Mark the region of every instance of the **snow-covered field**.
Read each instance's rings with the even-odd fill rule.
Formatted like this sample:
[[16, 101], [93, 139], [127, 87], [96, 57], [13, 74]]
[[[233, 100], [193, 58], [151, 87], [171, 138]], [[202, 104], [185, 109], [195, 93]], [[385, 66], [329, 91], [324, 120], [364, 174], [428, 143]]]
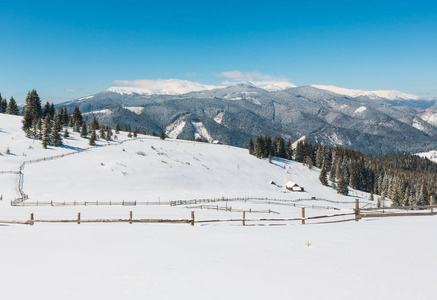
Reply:
[[[21, 130], [21, 117], [0, 115], [0, 170], [17, 171], [24, 161], [85, 150], [77, 154], [57, 159], [25, 164], [23, 189], [30, 198], [25, 202], [50, 201], [71, 203], [75, 201], [143, 201], [160, 202], [206, 198], [263, 197], [285, 200], [277, 203], [266, 201], [223, 201], [199, 205], [101, 206], [10, 206], [10, 200], [18, 196], [17, 174], [0, 174], [0, 220], [28, 220], [31, 212], [38, 219], [75, 219], [80, 211], [82, 219], [109, 218], [127, 218], [132, 210], [134, 218], [189, 219], [191, 210], [195, 211], [196, 221], [216, 219], [242, 219], [242, 210], [246, 210], [247, 226], [242, 226], [241, 221], [187, 224], [107, 223], [58, 224], [37, 223], [33, 226], [0, 224], [0, 265], [2, 269], [0, 295], [5, 299], [116, 299], [120, 298], [141, 299], [274, 299], [281, 298], [322, 299], [434, 299], [432, 286], [437, 275], [435, 217], [404, 217], [373, 219], [331, 224], [315, 224], [319, 220], [308, 220], [306, 226], [296, 222], [259, 222], [259, 218], [300, 218], [302, 206], [306, 206], [306, 216], [313, 216], [352, 212], [355, 198], [359, 198], [361, 205], [374, 206], [376, 201], [368, 201], [368, 194], [352, 190], [350, 196], [340, 196], [334, 190], [319, 183], [319, 169], [310, 169], [294, 161], [274, 160], [272, 164], [249, 155], [246, 150], [227, 146], [142, 136], [129, 140], [123, 131], [113, 143], [99, 142], [99, 147], [88, 149], [87, 141], [73, 132], [64, 147], [43, 149], [40, 142], [26, 139]], [[293, 181], [306, 188], [304, 193], [286, 192], [286, 181]], [[293, 203], [298, 206], [279, 205]], [[8, 147], [12, 154], [5, 154]]]
[[437, 163], [437, 150], [432, 150], [432, 151], [420, 153], [416, 154], [422, 157], [425, 157]]

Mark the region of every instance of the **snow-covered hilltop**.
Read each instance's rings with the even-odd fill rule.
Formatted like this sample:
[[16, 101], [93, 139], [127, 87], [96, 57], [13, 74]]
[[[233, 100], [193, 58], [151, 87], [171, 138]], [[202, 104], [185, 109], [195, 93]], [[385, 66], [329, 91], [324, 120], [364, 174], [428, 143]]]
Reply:
[[[318, 180], [319, 170], [315, 169], [310, 170], [298, 162], [281, 160], [271, 164], [248, 154], [248, 150], [229, 146], [172, 139], [161, 140], [157, 137], [138, 135], [138, 139], [129, 139], [126, 132], [119, 132], [116, 140], [109, 142], [97, 140], [99, 147], [88, 149], [88, 140], [80, 137], [78, 133], [71, 132], [69, 137], [64, 140], [64, 146], [43, 149], [41, 142], [26, 138], [21, 128], [22, 117], [0, 114], [0, 170], [18, 170], [23, 161], [86, 150], [80, 153], [59, 159], [28, 164], [25, 168], [25, 177], [24, 190], [29, 196], [29, 201], [90, 201], [101, 199], [144, 201], [226, 197], [261, 197], [291, 199], [316, 197], [354, 202], [350, 197], [338, 195], [334, 189], [322, 186]], [[19, 196], [16, 183], [16, 175], [6, 175], [0, 183], [0, 188], [5, 200], [10, 200]], [[307, 189], [304, 193], [288, 193], [284, 187], [288, 181], [296, 182]], [[74, 188], [81, 193], [65, 193], [74, 181]], [[92, 185], [88, 176], [82, 176], [84, 171], [88, 174], [92, 174]], [[201, 136], [202, 124], [196, 123], [197, 128]], [[363, 200], [367, 199], [367, 194], [363, 193]], [[56, 182], [56, 188], [52, 187], [52, 182]], [[277, 185], [269, 184], [273, 180]], [[62, 180], [58, 179], [62, 172]], [[2, 203], [9, 205], [8, 201]]]
[[381, 98], [391, 100], [419, 100], [418, 96], [401, 92], [394, 90], [385, 90], [369, 91], [350, 89], [343, 88], [330, 85], [311, 85], [316, 88], [333, 92], [341, 95], [345, 95], [351, 97], [356, 97], [363, 96], [368, 97], [372, 99], [377, 99]]
[[[142, 95], [151, 95], [155, 94], [160, 95], [175, 95], [184, 94], [195, 91], [211, 90], [212, 89], [220, 88], [220, 86], [214, 85], [206, 85], [196, 82], [192, 82], [187, 80], [171, 79], [145, 79], [141, 80], [128, 81], [124, 80], [117, 80], [113, 82], [121, 86], [111, 87], [105, 91], [125, 95], [139, 94]], [[128, 84], [130, 86], [122, 86]]]

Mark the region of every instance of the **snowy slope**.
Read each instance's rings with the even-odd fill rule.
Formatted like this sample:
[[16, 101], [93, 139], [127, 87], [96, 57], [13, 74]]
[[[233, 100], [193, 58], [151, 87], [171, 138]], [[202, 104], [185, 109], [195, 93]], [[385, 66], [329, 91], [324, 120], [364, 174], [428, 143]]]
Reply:
[[324, 90], [327, 90], [335, 93], [352, 97], [366, 96], [372, 99], [382, 98], [390, 100], [419, 100], [418, 96], [404, 93], [394, 90], [385, 90], [369, 91], [349, 89], [334, 86], [326, 85], [312, 85], [313, 87]]
[[[245, 227], [240, 222], [222, 223], [171, 224], [85, 223], [80, 224], [37, 223], [33, 226], [0, 224], [2, 241], [0, 263], [2, 270], [0, 295], [6, 299], [150, 299], [286, 299], [291, 296], [306, 299], [433, 299], [434, 291], [431, 287], [437, 274], [437, 260], [433, 250], [437, 247], [434, 229], [437, 218], [425, 217], [374, 219], [332, 224], [311, 224], [310, 219], [305, 226], [299, 222], [273, 223], [269, 227], [248, 221]], [[331, 188], [321, 186], [318, 180], [319, 170], [284, 160], [275, 160], [272, 164], [249, 155], [245, 149], [226, 146], [144, 136], [129, 141], [121, 131], [118, 141], [110, 143], [98, 142], [101, 146], [58, 159], [27, 164], [24, 169], [24, 188], [30, 197], [28, 201], [67, 201], [126, 200], [149, 201], [220, 197], [273, 197], [308, 205], [307, 216], [330, 214], [340, 212], [310, 205], [331, 205], [351, 213], [355, 197], [360, 198], [361, 205], [367, 205], [368, 194], [352, 191], [353, 196], [340, 196]], [[132, 210], [134, 218], [154, 218], [187, 219], [193, 209], [197, 220], [242, 218], [239, 209], [252, 210], [246, 214], [247, 219], [266, 218], [300, 218], [301, 208], [265, 202], [216, 202], [217, 208], [234, 207], [233, 211], [214, 210], [207, 204], [200, 208], [195, 205], [115, 206], [10, 206], [8, 201], [1, 201], [0, 220], [27, 220], [32, 212], [36, 219], [74, 219], [80, 211], [82, 219], [101, 218], [126, 218]], [[42, 149], [40, 142], [26, 139], [21, 131], [21, 117], [0, 115], [0, 170], [15, 170], [24, 160], [68, 153], [87, 148], [87, 141], [73, 132], [65, 147]], [[15, 196], [17, 175], [0, 174], [0, 191], [7, 198]], [[299, 183], [308, 192], [300, 193], [285, 192], [283, 185], [290, 180]], [[296, 201], [313, 196], [337, 201], [333, 203], [316, 200]], [[12, 154], [6, 156], [4, 148], [9, 146]], [[260, 213], [255, 211], [267, 209], [276, 213]], [[408, 276], [404, 274], [421, 274], [421, 276]], [[367, 290], [357, 292], [363, 285]], [[277, 185], [269, 184], [272, 179]]]

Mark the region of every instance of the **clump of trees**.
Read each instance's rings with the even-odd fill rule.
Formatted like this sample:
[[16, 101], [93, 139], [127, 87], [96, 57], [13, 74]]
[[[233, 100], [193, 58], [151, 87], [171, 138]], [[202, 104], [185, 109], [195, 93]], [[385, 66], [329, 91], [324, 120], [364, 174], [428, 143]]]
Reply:
[[316, 167], [321, 169], [320, 182], [326, 185], [326, 175], [339, 194], [348, 194], [348, 187], [370, 193], [372, 200], [376, 194], [382, 199], [390, 198], [395, 206], [428, 205], [430, 196], [437, 194], [437, 165], [428, 159], [409, 154], [395, 154], [382, 157], [369, 157], [360, 152], [339, 147], [329, 147], [319, 144], [313, 144], [307, 140], [296, 143], [295, 158], [297, 162], [306, 163], [310, 162]]
[[299, 141], [293, 151], [290, 141], [284, 146], [284, 141], [280, 136], [272, 140], [270, 136], [259, 136], [254, 144], [251, 138], [247, 147], [250, 154], [263, 158], [273, 156], [292, 159], [293, 154], [296, 161], [311, 167], [315, 166], [321, 170], [319, 177], [321, 184], [328, 186], [330, 181], [332, 186], [340, 194], [348, 195], [349, 187], [355, 189], [371, 193], [370, 199], [374, 200], [374, 195], [378, 195], [378, 204], [386, 198], [390, 198], [395, 206], [405, 206], [428, 205], [430, 196], [437, 196], [437, 164], [432, 162], [428, 159], [409, 154], [396, 154], [379, 157], [369, 157], [360, 152], [339, 147], [330, 147], [320, 144], [313, 144], [307, 140]]
[[249, 143], [247, 147], [251, 155], [254, 155], [259, 158], [278, 157], [287, 159], [291, 159], [293, 155], [293, 151], [291, 142], [289, 139], [286, 144], [282, 137], [276, 137], [272, 140], [270, 135], [263, 136], [258, 136], [254, 145], [252, 137], [250, 138]]
[[1, 92], [0, 94], [0, 113], [8, 114], [13, 115], [19, 115], [19, 109], [15, 100], [11, 95], [11, 97], [8, 103], [6, 98], [2, 98]]

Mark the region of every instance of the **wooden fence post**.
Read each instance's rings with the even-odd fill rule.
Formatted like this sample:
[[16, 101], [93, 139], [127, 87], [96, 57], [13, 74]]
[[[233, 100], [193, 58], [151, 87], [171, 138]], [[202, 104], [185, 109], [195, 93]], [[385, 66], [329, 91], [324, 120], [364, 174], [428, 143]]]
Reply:
[[430, 212], [431, 210], [431, 216], [433, 213], [433, 206], [432, 208], [433, 204], [433, 196], [430, 196], [430, 203], [431, 207]]
[[305, 207], [300, 208], [302, 209], [302, 224], [305, 224]]
[[355, 199], [355, 221], [359, 221], [360, 214], [359, 207], [359, 199]]
[[34, 215], [32, 212], [30, 215], [30, 225], [34, 225]]
[[244, 227], [245, 225], [245, 211], [243, 211], [243, 220], [242, 223]]
[[130, 221], [129, 223], [132, 224], [132, 219], [133, 215], [131, 210], [130, 213], [129, 217]]
[[191, 211], [191, 226], [195, 226], [194, 225], [195, 216], [194, 211]]
[[81, 213], [79, 212], [78, 214], [77, 223], [80, 224], [81, 217]]

